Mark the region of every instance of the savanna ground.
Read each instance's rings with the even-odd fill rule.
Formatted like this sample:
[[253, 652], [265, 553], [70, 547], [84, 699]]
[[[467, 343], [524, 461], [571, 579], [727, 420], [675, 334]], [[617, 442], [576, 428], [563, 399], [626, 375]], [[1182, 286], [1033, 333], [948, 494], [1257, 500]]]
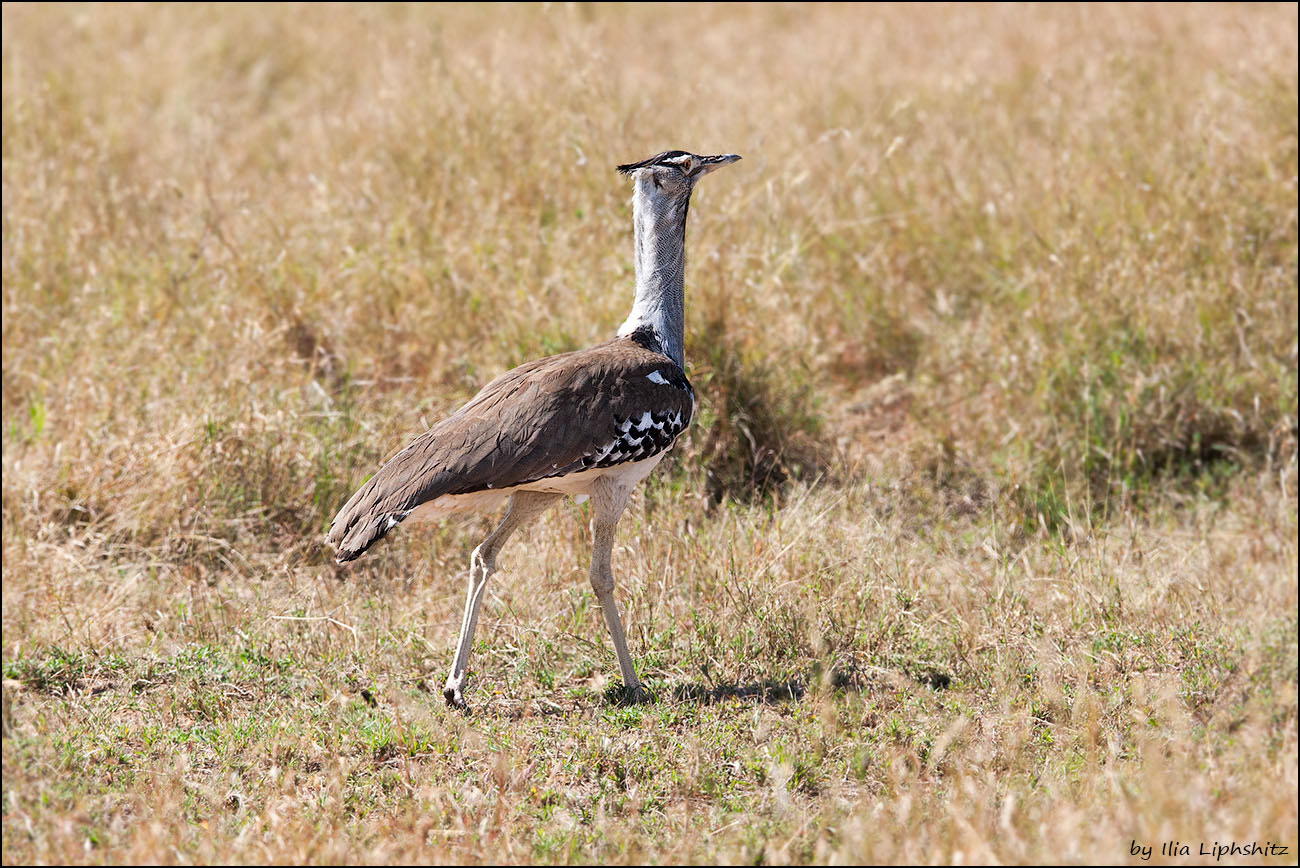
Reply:
[[[1295, 862], [1297, 812], [1297, 14], [1295, 5], [1163, 7], [60, 7], [3, 5], [3, 857], [5, 862], [862, 861], [1131, 862], [1132, 841], [1156, 848], [1152, 862], [1197, 862], [1200, 842], [1283, 843], [1289, 854], [1226, 861]], [[587, 507], [565, 504], [511, 542], [487, 600], [471, 671], [469, 716], [445, 708], [439, 692], [459, 625], [466, 560], [490, 519], [395, 535], [354, 566], [337, 568], [319, 542], [333, 513], [381, 460], [509, 365], [608, 338], [631, 305], [630, 189], [612, 166], [673, 146], [746, 157], [701, 184], [691, 213], [687, 355], [702, 407], [692, 431], [635, 499], [622, 523], [614, 563], [633, 652], [656, 700], [622, 705], [615, 660], [587, 580]], [[1191, 859], [1161, 859], [1161, 841], [1190, 843]]]

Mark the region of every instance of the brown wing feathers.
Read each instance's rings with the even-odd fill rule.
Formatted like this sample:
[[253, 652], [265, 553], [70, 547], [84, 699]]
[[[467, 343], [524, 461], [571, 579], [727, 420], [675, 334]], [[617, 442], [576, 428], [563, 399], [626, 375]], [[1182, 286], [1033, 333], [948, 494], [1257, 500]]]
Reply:
[[577, 471], [647, 458], [667, 448], [690, 421], [694, 395], [683, 373], [670, 359], [626, 337], [590, 349], [546, 358], [513, 369], [494, 380], [452, 416], [433, 426], [387, 463], [351, 497], [335, 519], [325, 540], [337, 548], [340, 563], [357, 557], [419, 505], [443, 495], [507, 488]]

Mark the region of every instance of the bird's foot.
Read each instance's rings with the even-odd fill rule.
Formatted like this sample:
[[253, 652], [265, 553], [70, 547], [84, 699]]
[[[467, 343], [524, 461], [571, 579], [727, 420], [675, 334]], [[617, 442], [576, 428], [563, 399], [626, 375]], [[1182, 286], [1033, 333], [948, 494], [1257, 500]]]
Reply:
[[651, 695], [638, 683], [636, 686], [630, 689], [623, 685], [613, 686], [606, 689], [605, 693], [607, 701], [620, 706], [629, 706], [647, 703], [651, 700]]
[[449, 707], [463, 711], [469, 711], [469, 706], [465, 701], [461, 690], [459, 686], [447, 685], [443, 691], [443, 695]]

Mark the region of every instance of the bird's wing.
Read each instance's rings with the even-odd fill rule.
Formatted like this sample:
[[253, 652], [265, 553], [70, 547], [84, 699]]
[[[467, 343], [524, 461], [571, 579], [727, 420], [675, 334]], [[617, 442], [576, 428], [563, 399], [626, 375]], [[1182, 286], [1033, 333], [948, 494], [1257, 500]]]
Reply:
[[339, 562], [354, 559], [420, 505], [443, 495], [509, 488], [594, 467], [604, 467], [647, 458], [667, 449], [692, 418], [694, 393], [682, 370], [671, 360], [627, 337], [592, 348], [537, 360], [514, 369], [493, 380], [455, 414], [432, 427], [390, 460], [351, 498], [335, 518], [325, 540], [338, 548]]

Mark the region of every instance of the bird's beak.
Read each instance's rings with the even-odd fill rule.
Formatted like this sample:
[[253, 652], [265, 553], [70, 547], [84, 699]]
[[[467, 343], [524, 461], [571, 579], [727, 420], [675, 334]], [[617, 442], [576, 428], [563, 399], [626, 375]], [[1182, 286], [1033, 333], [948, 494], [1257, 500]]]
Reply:
[[723, 154], [725, 155], [707, 156], [700, 157], [695, 170], [692, 174], [696, 178], [701, 177], [721, 167], [738, 161], [742, 158], [736, 154]]

